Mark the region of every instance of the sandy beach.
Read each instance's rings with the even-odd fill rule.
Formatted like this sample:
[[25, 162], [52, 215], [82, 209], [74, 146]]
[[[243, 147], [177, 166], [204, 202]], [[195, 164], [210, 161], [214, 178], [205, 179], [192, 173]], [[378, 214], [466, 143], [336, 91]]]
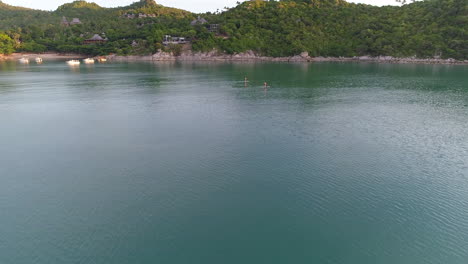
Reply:
[[17, 60], [24, 57], [25, 58], [34, 59], [38, 57], [42, 58], [44, 60], [57, 60], [76, 59], [80, 59], [88, 57], [89, 56], [78, 54], [69, 54], [49, 53], [44, 53], [40, 54], [34, 53], [13, 53], [13, 54], [5, 56], [6, 55], [0, 55], [0, 60]]

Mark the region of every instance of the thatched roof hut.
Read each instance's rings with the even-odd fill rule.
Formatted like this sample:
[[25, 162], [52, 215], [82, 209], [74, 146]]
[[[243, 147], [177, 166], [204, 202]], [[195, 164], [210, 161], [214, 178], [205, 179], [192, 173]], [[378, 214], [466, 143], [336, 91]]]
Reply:
[[70, 25], [73, 25], [82, 24], [82, 23], [79, 18], [73, 18], [73, 19], [70, 23]]
[[88, 39], [87, 38], [84, 42], [84, 44], [92, 44], [103, 43], [107, 42], [107, 39], [102, 38], [99, 34], [95, 34], [92, 38]]

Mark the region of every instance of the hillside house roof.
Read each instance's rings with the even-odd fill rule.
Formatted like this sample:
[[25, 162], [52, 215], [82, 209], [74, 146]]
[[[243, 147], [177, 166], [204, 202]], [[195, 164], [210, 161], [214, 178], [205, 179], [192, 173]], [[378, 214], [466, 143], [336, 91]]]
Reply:
[[68, 26], [69, 24], [69, 22], [65, 16], [63, 16], [62, 19], [61, 24], [64, 25]]
[[73, 25], [78, 24], [82, 24], [82, 23], [79, 18], [73, 18], [73, 20], [69, 23]]
[[199, 16], [198, 17], [198, 18], [192, 21], [191, 24], [193, 26], [197, 25], [198, 24], [205, 24], [209, 22], [205, 19]]
[[96, 41], [104, 41], [105, 39], [100, 36], [101, 35], [96, 34], [91, 38], [87, 40]]
[[83, 44], [96, 44], [103, 43], [108, 41], [108, 39], [106, 38], [101, 37], [99, 34], [95, 34], [92, 38], [84, 40]]

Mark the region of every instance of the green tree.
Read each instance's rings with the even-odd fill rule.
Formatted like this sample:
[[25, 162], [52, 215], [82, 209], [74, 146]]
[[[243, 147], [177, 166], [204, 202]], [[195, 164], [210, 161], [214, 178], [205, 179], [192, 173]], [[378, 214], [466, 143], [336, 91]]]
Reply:
[[5, 54], [7, 55], [12, 53], [15, 51], [14, 47], [15, 43], [14, 41], [11, 37], [4, 33], [0, 32], [0, 54]]

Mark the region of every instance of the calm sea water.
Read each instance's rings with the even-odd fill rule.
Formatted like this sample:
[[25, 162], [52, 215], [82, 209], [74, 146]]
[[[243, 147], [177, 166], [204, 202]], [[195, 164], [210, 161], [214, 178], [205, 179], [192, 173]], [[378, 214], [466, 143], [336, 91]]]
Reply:
[[[215, 264], [263, 263], [394, 264], [465, 264], [468, 260], [468, 66], [348, 64], [105, 64], [70, 68], [62, 62], [26, 66], [13, 63], [0, 64], [0, 264], [126, 263]], [[265, 80], [271, 87], [266, 90], [262, 87]], [[249, 78], [248, 88], [243, 81], [245, 76]]]

